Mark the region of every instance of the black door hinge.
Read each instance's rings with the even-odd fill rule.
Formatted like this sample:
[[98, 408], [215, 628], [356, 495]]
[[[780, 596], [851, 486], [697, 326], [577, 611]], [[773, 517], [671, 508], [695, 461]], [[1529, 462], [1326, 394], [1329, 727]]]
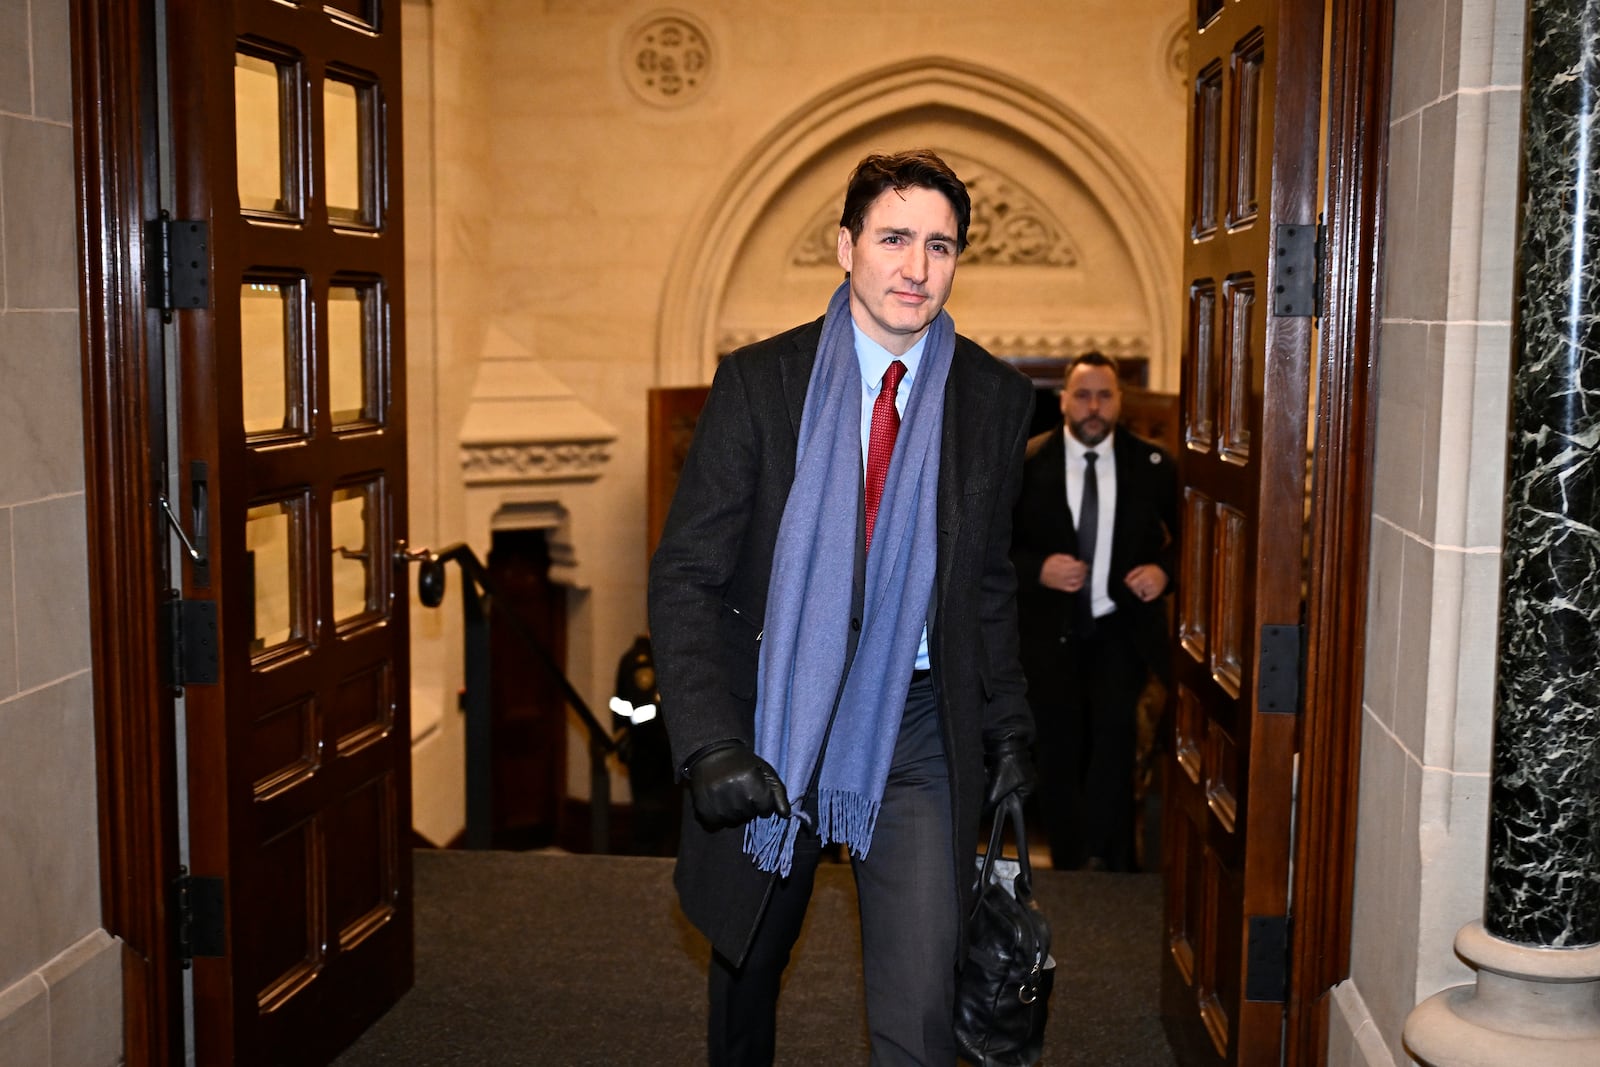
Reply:
[[189, 969], [195, 957], [221, 957], [225, 955], [224, 911], [224, 883], [221, 877], [192, 876], [186, 866], [180, 866], [178, 876], [172, 884], [177, 954], [182, 968]]
[[1277, 225], [1274, 249], [1274, 283], [1271, 314], [1280, 317], [1320, 317], [1326, 228], [1323, 224], [1306, 224]]
[[1288, 920], [1286, 916], [1249, 916], [1249, 922], [1245, 986], [1245, 999], [1253, 1002], [1286, 1003], [1288, 989], [1287, 972], [1289, 946], [1288, 937]]
[[170, 322], [174, 311], [200, 309], [209, 307], [209, 269], [208, 224], [200, 220], [174, 220], [164, 210], [158, 219], [147, 224], [146, 259], [146, 275], [149, 306], [163, 311], [163, 321]]
[[169, 642], [168, 670], [170, 686], [178, 687], [193, 684], [213, 684], [217, 682], [219, 670], [217, 606], [214, 600], [183, 600], [172, 590], [171, 598], [162, 604], [163, 625]]
[[1303, 625], [1265, 625], [1261, 627], [1257, 682], [1259, 711], [1292, 715], [1298, 713], [1301, 702], [1301, 681], [1303, 657]]

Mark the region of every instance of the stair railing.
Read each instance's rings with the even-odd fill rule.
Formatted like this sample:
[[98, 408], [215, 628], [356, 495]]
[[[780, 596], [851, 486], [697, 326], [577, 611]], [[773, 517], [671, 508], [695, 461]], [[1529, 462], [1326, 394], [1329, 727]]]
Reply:
[[[465, 664], [465, 693], [466, 847], [477, 850], [492, 847], [492, 807], [491, 608], [498, 594], [486, 569], [468, 544], [456, 543], [439, 551], [417, 550], [406, 555], [421, 564], [417, 590], [422, 604], [433, 609], [442, 603], [446, 586], [446, 565], [455, 562], [464, 577], [462, 592]], [[554, 681], [587, 730], [591, 786], [590, 821], [591, 851], [598, 853], [610, 852], [610, 777], [606, 762], [617, 743], [519, 614], [502, 598], [498, 615]]]

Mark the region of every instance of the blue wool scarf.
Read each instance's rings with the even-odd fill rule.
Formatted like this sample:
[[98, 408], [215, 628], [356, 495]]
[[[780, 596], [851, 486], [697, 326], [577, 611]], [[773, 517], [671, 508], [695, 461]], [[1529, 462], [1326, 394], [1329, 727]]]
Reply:
[[862, 628], [849, 671], [845, 673], [858, 533], [862, 521], [861, 372], [855, 349], [847, 280], [830, 300], [807, 392], [797, 445], [796, 470], [778, 532], [760, 651], [754, 749], [778, 771], [792, 799], [793, 815], [762, 817], [746, 825], [744, 848], [761, 870], [789, 874], [803, 803], [819, 761], [816, 829], [823, 842], [843, 842], [859, 858], [868, 854], [934, 583], [936, 560], [936, 504], [945, 383], [954, 353], [954, 322], [942, 311], [932, 324], [895, 444], [866, 565]]

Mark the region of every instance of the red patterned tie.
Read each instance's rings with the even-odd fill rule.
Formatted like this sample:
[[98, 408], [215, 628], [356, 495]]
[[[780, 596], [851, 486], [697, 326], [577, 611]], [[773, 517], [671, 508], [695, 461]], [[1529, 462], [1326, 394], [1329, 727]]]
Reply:
[[886, 369], [882, 387], [875, 401], [870, 429], [865, 488], [865, 526], [866, 546], [870, 548], [876, 519], [894, 446], [901, 420], [895, 403], [897, 388], [907, 369], [901, 361], [895, 359]]

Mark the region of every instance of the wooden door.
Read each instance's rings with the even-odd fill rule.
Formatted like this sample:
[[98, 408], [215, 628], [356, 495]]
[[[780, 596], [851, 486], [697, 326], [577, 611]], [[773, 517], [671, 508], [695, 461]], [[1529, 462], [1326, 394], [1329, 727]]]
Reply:
[[1322, 7], [1293, 0], [1196, 0], [1190, 58], [1189, 241], [1185, 256], [1189, 316], [1181, 395], [1182, 560], [1179, 581], [1172, 755], [1166, 777], [1165, 855], [1167, 960], [1162, 1006], [1184, 1063], [1279, 1064], [1286, 981], [1289, 869], [1298, 694], [1295, 681], [1303, 598], [1303, 542], [1309, 362], [1313, 325], [1308, 300], [1295, 299], [1295, 276], [1279, 251], [1295, 252], [1291, 238], [1315, 234]]
[[486, 565], [496, 592], [490, 602], [491, 810], [490, 847], [504, 849], [542, 848], [559, 842], [567, 781], [568, 704], [560, 685], [548, 667], [532, 654], [525, 641], [531, 636], [563, 672], [566, 665], [566, 589], [550, 581], [550, 554], [546, 532], [541, 530], [496, 531]]
[[394, 561], [406, 531], [399, 3], [376, 0], [168, 0], [167, 19], [175, 214], [207, 224], [208, 293], [202, 308], [174, 315], [181, 514], [207, 559], [185, 565], [183, 597], [215, 605], [219, 659], [216, 682], [188, 686], [185, 706], [190, 867], [196, 876], [223, 880], [223, 955], [194, 961], [196, 1063], [313, 1065], [326, 1062], [411, 986], [413, 963], [411, 888], [407, 625], [403, 564]]

